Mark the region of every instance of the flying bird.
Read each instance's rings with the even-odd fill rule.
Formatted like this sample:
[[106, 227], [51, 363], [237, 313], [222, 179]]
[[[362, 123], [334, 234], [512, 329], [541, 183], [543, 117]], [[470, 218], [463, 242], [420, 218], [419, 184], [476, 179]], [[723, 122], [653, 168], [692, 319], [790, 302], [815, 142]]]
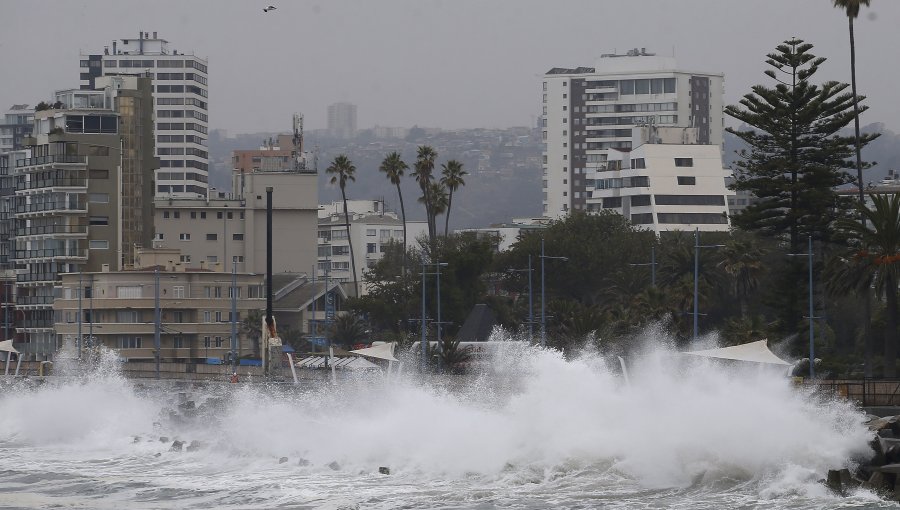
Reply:
[[267, 12], [278, 9], [274, 6], [271, 5], [266, 8], [263, 9], [264, 12]]

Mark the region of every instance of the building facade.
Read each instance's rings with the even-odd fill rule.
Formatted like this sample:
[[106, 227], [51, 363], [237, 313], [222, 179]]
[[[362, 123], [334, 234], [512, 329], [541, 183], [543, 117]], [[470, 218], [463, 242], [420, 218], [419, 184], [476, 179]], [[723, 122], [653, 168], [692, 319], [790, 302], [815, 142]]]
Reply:
[[[350, 248], [350, 239], [352, 241], [358, 281], [363, 282], [364, 271], [374, 266], [382, 257], [390, 243], [403, 243], [403, 223], [396, 213], [384, 211], [383, 203], [379, 201], [357, 200], [348, 202], [348, 213], [350, 220], [349, 238], [343, 208], [343, 202], [335, 202], [320, 207], [318, 229], [317, 278], [334, 280], [345, 284], [353, 282]], [[427, 234], [427, 223], [423, 221], [407, 221], [407, 234], [406, 245], [409, 249], [418, 247], [418, 239]], [[359, 285], [361, 295], [367, 292], [364, 285]]]
[[699, 144], [721, 146], [723, 142], [723, 107], [724, 75], [679, 69], [674, 58], [662, 57], [635, 49], [624, 55], [603, 55], [594, 67], [554, 68], [545, 74], [543, 81], [541, 130], [545, 148], [543, 156], [543, 215], [552, 218], [564, 217], [570, 210], [585, 210], [589, 201], [587, 172], [602, 170], [613, 151], [627, 151], [636, 145], [632, 140], [632, 128], [641, 125], [691, 127], [696, 129]]
[[357, 106], [353, 103], [333, 103], [327, 107], [327, 127], [330, 135], [338, 138], [347, 139], [354, 137], [357, 130]]
[[[54, 326], [62, 344], [76, 348], [80, 337], [82, 348], [102, 346], [116, 350], [124, 361], [145, 361], [155, 359], [156, 304], [155, 299], [158, 292], [160, 315], [160, 357], [163, 362], [205, 363], [212, 360], [228, 361], [231, 348], [232, 326], [238, 332], [237, 357], [255, 353], [255, 346], [242, 331], [241, 322], [251, 311], [265, 309], [264, 276], [244, 273], [230, 274], [206, 270], [190, 271], [178, 266], [162, 264], [156, 274], [156, 267], [125, 271], [70, 273], [62, 276], [60, 295], [53, 303]], [[236, 308], [237, 314], [232, 316], [232, 307]]]
[[34, 109], [25, 104], [17, 104], [12, 106], [4, 114], [2, 119], [0, 119], [0, 153], [16, 150], [24, 148], [24, 139], [32, 134], [34, 115]]
[[122, 269], [126, 261], [133, 260], [136, 249], [152, 240], [151, 203], [143, 198], [150, 193], [150, 178], [157, 165], [152, 150], [152, 100], [148, 80], [143, 78], [118, 78], [96, 83], [102, 90], [69, 90], [57, 92], [51, 109], [36, 112], [33, 137], [26, 142], [30, 147], [27, 157], [16, 160], [11, 172], [14, 194], [6, 196], [12, 216], [10, 261], [17, 271], [16, 298], [19, 318], [17, 329], [22, 335], [21, 351], [36, 358], [50, 357], [59, 347], [53, 327], [52, 305], [63, 273]]
[[624, 216], [635, 226], [653, 230], [657, 235], [661, 232], [674, 230], [727, 231], [730, 227], [728, 201], [735, 195], [725, 187], [726, 178], [731, 172], [723, 168], [720, 147], [712, 144], [686, 143], [697, 140], [697, 128], [635, 127], [632, 139], [636, 144], [629, 152], [613, 151], [602, 168], [589, 170], [586, 175], [588, 197], [586, 201], [588, 211], [612, 210]]
[[109, 75], [137, 75], [149, 77], [156, 108], [155, 113], [156, 153], [160, 160], [160, 167], [155, 176], [157, 196], [186, 197], [205, 197], [208, 191], [208, 175], [209, 161], [207, 144], [208, 132], [208, 60], [193, 54], [180, 52], [169, 47], [169, 42], [152, 33], [140, 32], [139, 38], [115, 40], [100, 54], [82, 54], [80, 61], [82, 89], [94, 89], [97, 78]]

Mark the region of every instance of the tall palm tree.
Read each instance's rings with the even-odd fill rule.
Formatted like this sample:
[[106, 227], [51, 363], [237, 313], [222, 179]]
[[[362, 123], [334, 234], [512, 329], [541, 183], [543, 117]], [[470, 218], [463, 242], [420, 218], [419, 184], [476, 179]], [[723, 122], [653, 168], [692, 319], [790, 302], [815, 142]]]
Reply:
[[345, 155], [342, 154], [335, 157], [330, 166], [326, 169], [326, 173], [332, 175], [330, 182], [332, 185], [336, 183], [339, 185], [342, 195], [346, 228], [350, 254], [352, 273], [352, 278], [354, 287], [355, 295], [359, 295], [354, 253], [351, 235], [350, 234], [350, 225], [346, 193], [346, 186], [348, 181], [355, 181], [355, 173], [356, 169], [351, 160]]
[[393, 152], [387, 155], [378, 169], [385, 174], [392, 184], [396, 185], [401, 209], [401, 215], [403, 226], [403, 259], [402, 270], [405, 274], [406, 266], [407, 225], [406, 223], [405, 210], [400, 184], [401, 179], [408, 167], [408, 165], [402, 160], [401, 155], [397, 152]]
[[[865, 203], [864, 192], [864, 183], [862, 175], [861, 143], [860, 136], [860, 124], [859, 120], [860, 110], [858, 102], [856, 76], [854, 19], [858, 17], [861, 6], [869, 6], [871, 0], [833, 0], [833, 5], [838, 8], [844, 10], [848, 18], [850, 45], [851, 69], [851, 90], [853, 95], [856, 163], [858, 186], [858, 198], [860, 206]], [[864, 322], [864, 337], [865, 367], [866, 375], [871, 376], [872, 343], [870, 334], [871, 324], [871, 310], [870, 295], [867, 290], [864, 296], [865, 315]]]
[[420, 187], [422, 194], [420, 201], [424, 203], [426, 211], [426, 219], [428, 220], [429, 240], [433, 247], [435, 237], [434, 226], [431, 220], [432, 216], [432, 206], [429, 188], [434, 178], [433, 173], [437, 152], [430, 146], [424, 145], [418, 147], [417, 157], [412, 175], [416, 180]]
[[844, 219], [837, 225], [859, 243], [846, 256], [834, 260], [830, 266], [832, 277], [825, 283], [829, 291], [838, 292], [852, 289], [863, 291], [873, 287], [878, 296], [884, 296], [886, 303], [886, 322], [884, 356], [884, 377], [895, 378], [898, 346], [900, 339], [898, 332], [898, 284], [900, 280], [900, 195], [885, 196], [872, 194], [873, 208], [858, 206], [862, 219]]
[[452, 206], [452, 201], [453, 193], [461, 186], [465, 186], [464, 176], [469, 174], [463, 170], [463, 164], [456, 160], [451, 160], [442, 165], [442, 177], [441, 182], [448, 191], [448, 200], [445, 218], [445, 230], [444, 232], [445, 238], [448, 234], [449, 219]]

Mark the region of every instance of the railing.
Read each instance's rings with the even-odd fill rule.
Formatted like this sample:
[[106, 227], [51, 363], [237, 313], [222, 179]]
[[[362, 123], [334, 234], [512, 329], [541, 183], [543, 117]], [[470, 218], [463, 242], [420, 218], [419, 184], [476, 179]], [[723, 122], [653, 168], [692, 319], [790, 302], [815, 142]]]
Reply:
[[16, 229], [15, 236], [45, 235], [46, 234], [87, 234], [88, 225], [41, 225], [37, 226], [21, 227]]
[[23, 182], [21, 181], [16, 183], [16, 190], [19, 191], [55, 187], [87, 187], [87, 180], [83, 178], [57, 178], [55, 179], [39, 179]]
[[76, 212], [87, 213], [87, 203], [49, 202], [46, 203], [38, 203], [19, 205], [16, 208], [15, 213], [18, 214], [59, 211], [62, 212]]
[[46, 272], [48, 273], [24, 273], [16, 275], [16, 280], [18, 283], [22, 283], [42, 281], [60, 281], [61, 279], [58, 273]]
[[54, 298], [53, 296], [20, 296], [22, 295], [16, 297], [16, 303], [18, 306], [37, 305], [48, 305], [53, 304]]
[[821, 380], [815, 381], [820, 391], [826, 391], [838, 396], [858, 402], [862, 406], [900, 406], [900, 380], [864, 379], [858, 380]]
[[73, 164], [86, 163], [86, 156], [68, 155], [50, 155], [48, 156], [41, 156], [16, 160], [16, 167], [20, 167], [40, 165], [56, 163], [64, 163]]
[[15, 250], [14, 255], [14, 259], [50, 258], [56, 257], [59, 258], [87, 258], [87, 250], [80, 250], [68, 251], [64, 249], [36, 249], [32, 250]]

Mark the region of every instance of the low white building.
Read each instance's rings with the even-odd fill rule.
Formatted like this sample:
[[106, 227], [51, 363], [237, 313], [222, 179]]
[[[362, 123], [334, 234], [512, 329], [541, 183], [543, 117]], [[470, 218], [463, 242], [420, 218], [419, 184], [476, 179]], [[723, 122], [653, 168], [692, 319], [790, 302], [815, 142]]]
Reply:
[[509, 250], [517, 241], [522, 231], [530, 231], [545, 229], [550, 220], [542, 217], [540, 218], [514, 218], [511, 222], [507, 223], [494, 224], [487, 227], [460, 229], [454, 232], [461, 233], [469, 232], [474, 233], [480, 238], [487, 236], [492, 236], [495, 240], [495, 251], [500, 252]]
[[589, 194], [586, 207], [589, 211], [612, 210], [623, 215], [638, 227], [650, 229], [657, 233], [674, 230], [727, 231], [730, 227], [728, 212], [728, 199], [735, 195], [725, 187], [726, 179], [732, 173], [723, 167], [720, 146], [711, 144], [698, 144], [695, 128], [664, 128], [653, 126], [642, 126], [634, 129], [632, 138], [635, 146], [629, 151], [612, 151], [604, 168], [589, 171], [587, 189]]
[[[350, 240], [352, 240], [356, 265], [357, 279], [362, 283], [364, 271], [373, 266], [381, 259], [389, 242], [403, 242], [403, 222], [396, 213], [384, 211], [382, 202], [369, 200], [348, 201], [348, 211], [350, 223], [350, 238], [347, 237], [347, 224], [343, 210], [343, 201], [319, 206], [318, 251], [317, 278], [323, 279], [328, 278], [344, 283], [353, 282], [350, 254]], [[427, 224], [423, 221], [407, 221], [406, 248], [418, 248], [418, 238], [427, 234]], [[360, 291], [363, 295], [367, 293], [364, 285], [360, 285]]]

